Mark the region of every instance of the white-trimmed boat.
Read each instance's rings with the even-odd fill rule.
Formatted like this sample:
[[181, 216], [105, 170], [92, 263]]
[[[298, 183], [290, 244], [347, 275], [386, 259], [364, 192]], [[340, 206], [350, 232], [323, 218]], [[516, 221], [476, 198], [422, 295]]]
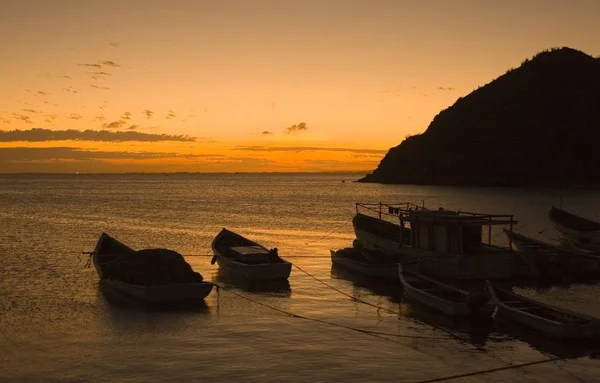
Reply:
[[[158, 251], [176, 253], [169, 250], [145, 250], [138, 252], [120, 242], [106, 233], [102, 233], [92, 254], [92, 260], [100, 279], [103, 290], [118, 296], [122, 295], [136, 300], [142, 303], [151, 305], [201, 301], [212, 292], [213, 284], [202, 280], [202, 276], [190, 268], [185, 282], [170, 281], [165, 283], [147, 285], [131, 283], [111, 276], [111, 270], [114, 274], [116, 263], [122, 263], [125, 257], [143, 257], [145, 253], [150, 253]], [[181, 257], [177, 252], [174, 256]], [[182, 257], [181, 262], [185, 262]]]
[[527, 326], [535, 329], [553, 338], [560, 339], [596, 337], [600, 335], [600, 320], [592, 317], [554, 306], [542, 303], [537, 301], [494, 286], [488, 282], [487, 285], [488, 292], [492, 301], [497, 307], [500, 314], [510, 319]]
[[291, 272], [291, 268], [292, 264], [279, 256], [276, 248], [270, 250], [262, 245], [225, 228], [223, 228], [212, 241], [213, 258], [211, 262], [213, 265], [216, 262], [222, 271], [231, 275], [244, 278], [249, 281], [263, 281], [283, 279], [287, 279]]
[[396, 279], [398, 275], [398, 260], [396, 256], [390, 256], [378, 251], [353, 247], [335, 250], [330, 249], [332, 264], [369, 276], [388, 278], [392, 278]]
[[549, 212], [549, 219], [562, 238], [569, 243], [575, 248], [585, 249], [600, 252], [600, 222], [585, 218], [562, 209], [552, 206]]
[[398, 272], [405, 294], [413, 300], [443, 313], [449, 316], [465, 316], [479, 311], [486, 310], [490, 311], [491, 306], [487, 304], [488, 300], [484, 293], [474, 290], [467, 290], [454, 286], [449, 285], [435, 279], [429, 277], [418, 272], [416, 264], [406, 265], [398, 264]]

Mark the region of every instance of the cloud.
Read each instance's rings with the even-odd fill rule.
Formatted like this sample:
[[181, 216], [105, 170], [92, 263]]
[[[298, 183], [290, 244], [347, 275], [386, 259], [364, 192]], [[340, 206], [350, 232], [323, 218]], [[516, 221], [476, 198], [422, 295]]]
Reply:
[[139, 125], [134, 124], [130, 125], [127, 129], [128, 130], [134, 130], [139, 128]]
[[97, 89], [105, 90], [109, 90], [111, 88], [107, 87], [103, 87], [95, 85], [94, 86], [93, 84], [89, 86]]
[[67, 88], [63, 88], [63, 90], [64, 90], [71, 93], [78, 93], [79, 91], [79, 89], [73, 87], [69, 87]]
[[61, 78], [67, 79], [71, 79], [73, 78], [67, 75], [62, 75]]
[[10, 120], [6, 119], [2, 117], [0, 117], [0, 122], [7, 123], [5, 124], [9, 124], [11, 123]]
[[71, 129], [58, 131], [48, 129], [34, 128], [29, 130], [0, 131], [0, 142], [12, 142], [19, 141], [36, 142], [53, 141], [74, 140], [89, 141], [112, 142], [123, 142], [127, 141], [148, 142], [176, 141], [181, 142], [195, 142], [196, 138], [185, 135], [151, 134], [131, 131], [125, 132], [120, 131], [115, 132], [104, 130], [90, 130], [80, 131]]
[[103, 115], [105, 114], [101, 114], [97, 116], [96, 116], [93, 121], [93, 122], [97, 121], [102, 122], [106, 120], [105, 116]]
[[302, 122], [297, 125], [293, 125], [285, 129], [285, 131], [288, 135], [289, 134], [293, 132], [304, 131], [308, 129], [307, 124], [304, 122]]
[[147, 119], [150, 119], [152, 117], [153, 113], [153, 112], [149, 110], [145, 110], [142, 112], [146, 115]]
[[78, 63], [77, 65], [79, 66], [92, 67], [100, 69], [103, 67], [101, 65], [96, 63], [97, 64], [87, 63]]
[[110, 42], [109, 45], [113, 47], [118, 47], [119, 45], [118, 43]]
[[455, 89], [452, 87], [440, 87], [442, 86], [438, 87], [439, 90], [446, 91], [451, 91]]
[[176, 116], [173, 111], [169, 111], [167, 116], [164, 118], [169, 119], [171, 119], [175, 117], [176, 117]]
[[107, 129], [120, 129], [125, 123], [125, 121], [121, 120], [117, 121], [116, 121], [109, 123], [104, 123], [102, 126]]
[[104, 61], [100, 61], [99, 63], [102, 65], [108, 66], [111, 67], [120, 67], [120, 65], [112, 61], [108, 60]]
[[260, 134], [265, 135], [272, 135], [275, 133], [271, 131], [264, 131]]
[[31, 109], [22, 109], [22, 111], [32, 113], [38, 113], [38, 111]]
[[20, 147], [12, 147], [8, 148], [0, 148], [0, 161], [5, 162], [29, 162], [55, 160], [69, 160], [88, 161], [98, 159], [142, 159], [186, 157], [187, 158], [210, 157], [226, 157], [222, 155], [206, 154], [182, 154], [166, 152], [134, 152], [112, 151], [104, 151], [88, 150], [70, 147], [54, 147], [42, 148]]
[[129, 112], [124, 112], [123, 116], [119, 119], [124, 120], [128, 120], [130, 119], [132, 114]]
[[78, 120], [82, 118], [83, 117], [79, 114], [77, 113], [73, 113], [71, 114], [70, 114], [67, 118], [75, 120]]
[[40, 95], [47, 95], [47, 93], [43, 91], [37, 91], [37, 94]]
[[327, 147], [278, 147], [256, 146], [236, 146], [230, 149], [235, 150], [252, 151], [269, 152], [293, 152], [316, 151], [343, 152], [373, 154], [379, 155], [380, 154], [384, 154], [388, 152], [388, 150], [370, 149], [341, 148]]
[[19, 120], [20, 120], [28, 124], [32, 124], [34, 122], [32, 121], [31, 121], [30, 117], [22, 114], [14, 113], [13, 114], [13, 118]]

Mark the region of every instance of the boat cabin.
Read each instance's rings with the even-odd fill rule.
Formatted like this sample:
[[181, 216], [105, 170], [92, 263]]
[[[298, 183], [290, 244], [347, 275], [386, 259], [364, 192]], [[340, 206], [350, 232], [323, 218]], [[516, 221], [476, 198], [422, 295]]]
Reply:
[[[439, 210], [427, 210], [423, 209], [415, 210], [399, 210], [398, 215], [402, 229], [407, 225], [411, 226], [409, 231], [402, 230], [399, 232], [408, 234], [410, 238], [403, 238], [403, 243], [410, 247], [439, 253], [468, 254], [487, 252], [498, 250], [503, 251], [507, 250], [492, 245], [492, 226], [499, 225], [509, 225], [511, 230], [515, 222], [512, 215], [496, 215], [444, 210], [440, 208]], [[484, 231], [487, 236], [487, 241], [484, 241]]]

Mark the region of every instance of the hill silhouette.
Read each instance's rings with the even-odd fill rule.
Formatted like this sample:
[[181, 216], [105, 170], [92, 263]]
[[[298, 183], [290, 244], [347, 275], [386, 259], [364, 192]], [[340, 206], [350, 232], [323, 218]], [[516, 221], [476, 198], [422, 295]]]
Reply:
[[512, 70], [474, 91], [437, 115], [424, 133], [409, 137], [396, 147], [391, 148], [374, 172], [357, 181], [363, 182], [493, 186], [567, 186], [600, 185], [600, 177], [600, 60], [580, 51], [564, 47], [540, 52], [530, 60], [525, 60], [519, 68]]

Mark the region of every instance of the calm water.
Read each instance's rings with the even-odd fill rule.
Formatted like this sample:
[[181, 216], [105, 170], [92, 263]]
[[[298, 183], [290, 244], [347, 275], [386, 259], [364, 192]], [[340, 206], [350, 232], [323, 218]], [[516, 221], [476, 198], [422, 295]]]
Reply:
[[[467, 331], [465, 323], [456, 323], [403, 300], [399, 285], [381, 285], [332, 268], [328, 249], [350, 246], [354, 237], [351, 224], [355, 202], [426, 202], [425, 206], [493, 213], [515, 213], [521, 233], [550, 241], [556, 236], [545, 216], [549, 206], [559, 204], [591, 218], [600, 218], [600, 192], [374, 185], [349, 182], [360, 175], [100, 175], [44, 176], [36, 175], [0, 176], [0, 382], [145, 382], [149, 381], [272, 382], [413, 382], [545, 359], [553, 356], [569, 354], [571, 348], [501, 324], [478, 326], [478, 331]], [[219, 281], [227, 288], [215, 290], [206, 298], [206, 306], [194, 310], [158, 312], [141, 310], [109, 302], [99, 289], [95, 271], [84, 267], [86, 258], [79, 253], [91, 250], [103, 230], [135, 248], [164, 247], [184, 253], [188, 262], [208, 280]], [[235, 285], [220, 276], [210, 261], [210, 241], [224, 226], [278, 250], [306, 272], [340, 290], [391, 311], [380, 310], [352, 300], [294, 268], [287, 285], [262, 288]], [[463, 382], [600, 382], [599, 360], [583, 357], [455, 380]], [[521, 289], [524, 294], [600, 317], [598, 285], [574, 285], [541, 289]], [[333, 324], [375, 331], [392, 335], [371, 335], [338, 326], [292, 317], [263, 305]], [[448, 334], [471, 339], [463, 342]], [[499, 234], [493, 240], [504, 242]]]

